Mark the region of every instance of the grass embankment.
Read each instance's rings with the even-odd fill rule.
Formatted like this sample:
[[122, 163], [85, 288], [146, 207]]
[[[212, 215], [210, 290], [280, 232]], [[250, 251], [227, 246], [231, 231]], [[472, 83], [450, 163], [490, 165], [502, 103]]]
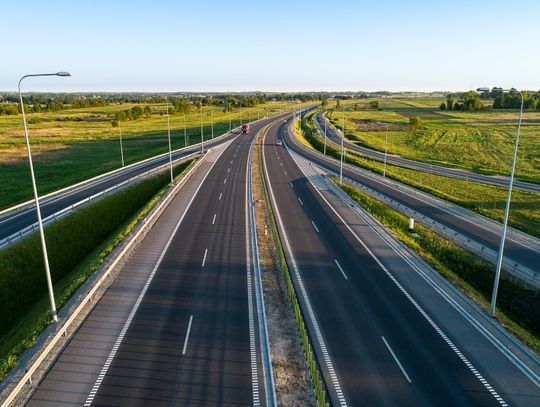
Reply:
[[[386, 131], [388, 125], [388, 151], [410, 159], [492, 175], [509, 175], [517, 126], [518, 110], [492, 110], [481, 112], [439, 111], [439, 104], [446, 101], [440, 98], [426, 99], [411, 99], [378, 99], [380, 110], [364, 108], [366, 104], [375, 99], [350, 101], [343, 104], [345, 111], [333, 111], [327, 115], [336, 126], [342, 126], [344, 115], [349, 138], [356, 143], [384, 152]], [[540, 143], [537, 138], [540, 131], [540, 112], [536, 111], [524, 111], [516, 173], [517, 178], [534, 182], [540, 182]], [[409, 122], [410, 118], [420, 118], [420, 124], [412, 127]]]
[[[119, 134], [121, 128], [122, 133], [125, 164], [130, 164], [168, 151], [167, 130], [167, 121], [164, 104], [148, 104], [153, 112], [152, 117], [120, 122], [120, 128], [112, 128], [111, 123], [116, 112], [132, 108], [137, 104], [121, 104], [99, 107], [28, 114], [29, 130], [38, 187], [42, 195], [121, 167]], [[31, 199], [32, 193], [27, 154], [20, 116], [0, 116], [0, 209]], [[273, 115], [280, 109], [286, 109], [303, 105], [290, 102], [284, 103], [270, 102], [257, 107], [237, 109], [224, 113], [222, 107], [203, 106], [204, 139], [211, 139], [211, 119], [214, 125], [214, 138], [243, 122], [254, 120], [268, 112]], [[188, 145], [200, 142], [201, 132], [201, 117], [199, 109], [193, 107], [191, 112], [185, 115]], [[172, 149], [185, 147], [184, 130], [184, 113], [170, 115]], [[144, 108], [147, 104], [139, 104]]]
[[[500, 187], [482, 184], [433, 174], [414, 170], [387, 164], [386, 177], [393, 179], [488, 217], [502, 223], [507, 195], [507, 190]], [[512, 202], [509, 220], [510, 226], [536, 237], [540, 237], [540, 194], [527, 192], [519, 190], [514, 190], [512, 196]], [[382, 175], [384, 163], [366, 158], [346, 148], [347, 154], [345, 158], [346, 162]], [[309, 123], [309, 116], [303, 122], [303, 134], [305, 139], [303, 143], [321, 152], [324, 148], [324, 141]], [[338, 159], [340, 158], [339, 146], [328, 141], [326, 150], [328, 155]]]
[[[418, 224], [415, 225], [415, 237], [408, 230], [408, 218], [391, 208], [381, 201], [371, 197], [350, 184], [344, 183], [341, 187], [350, 196], [394, 234], [397, 238], [417, 253], [442, 275], [479, 304], [483, 309], [488, 310], [491, 297], [494, 274], [493, 266], [482, 259], [468, 252], [429, 229]], [[500, 283], [497, 304], [497, 317], [506, 328], [537, 352], [540, 352], [540, 292], [530, 288], [503, 274]]]
[[[57, 307], [61, 308], [92, 273], [94, 273], [112, 251], [133, 229], [163, 194], [168, 186], [170, 174], [165, 171], [153, 177], [147, 179], [85, 207], [46, 227], [45, 232]], [[38, 336], [51, 320], [39, 234], [34, 234], [0, 251], [0, 338], [0, 380], [17, 361], [22, 352], [34, 344]], [[191, 160], [175, 166], [174, 173], [178, 175], [185, 171], [195, 160]]]
[[[282, 272], [287, 294], [298, 332], [312, 384], [318, 407], [328, 407], [329, 405], [326, 401], [326, 391], [320, 370], [306, 325], [304, 316], [302, 312], [289, 269], [286, 261], [273, 210], [270, 201], [268, 187], [264, 176], [262, 176], [264, 199], [268, 214], [271, 230], [279, 261], [279, 267]], [[259, 157], [261, 175], [265, 173], [262, 167], [262, 158]]]

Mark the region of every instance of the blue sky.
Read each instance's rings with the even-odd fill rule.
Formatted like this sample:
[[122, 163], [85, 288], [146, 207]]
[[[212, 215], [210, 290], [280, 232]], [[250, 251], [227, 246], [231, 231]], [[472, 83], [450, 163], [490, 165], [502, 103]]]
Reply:
[[480, 86], [496, 86], [540, 89], [540, 55], [538, 48], [540, 37], [540, 1], [437, 1], [317, 1], [166, 1], [162, 0], [98, 1], [30, 1], [7, 1], [0, 5], [0, 26], [2, 30], [2, 44], [0, 48], [0, 90], [14, 90], [19, 77], [26, 73], [68, 70], [74, 77], [37, 79], [24, 85], [30, 90], [73, 91], [235, 91], [254, 90], [277, 91], [332, 90], [466, 90]]

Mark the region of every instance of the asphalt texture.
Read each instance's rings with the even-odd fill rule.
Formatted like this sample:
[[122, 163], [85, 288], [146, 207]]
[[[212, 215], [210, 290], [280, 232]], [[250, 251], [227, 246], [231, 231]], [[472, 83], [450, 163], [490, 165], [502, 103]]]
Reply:
[[[275, 145], [275, 140], [282, 137], [285, 124], [281, 123], [269, 129], [263, 150], [269, 178], [284, 228], [281, 239], [288, 239], [292, 253], [286, 253], [289, 268], [295, 262], [303, 282], [293, 279], [298, 292], [304, 287], [310, 300], [326, 349], [316, 349], [333, 405], [367, 406], [376, 405], [406, 405], [485, 406], [506, 405], [498, 401], [497, 389], [488, 389], [473, 371], [426, 318], [383, 270], [363, 246], [358, 243], [322, 200], [294, 162], [284, 147]], [[314, 324], [308, 324], [311, 338], [319, 338]], [[373, 239], [366, 244], [374, 247], [384, 245], [381, 240]], [[324, 363], [326, 354], [334, 362], [331, 368]], [[308, 315], [306, 301], [301, 299], [304, 315]], [[482, 380], [490, 381], [489, 372], [483, 372]], [[461, 319], [456, 312], [452, 317]], [[515, 373], [516, 368], [505, 371]], [[336, 389], [336, 379], [341, 388]]]
[[[394, 200], [399, 203], [404, 205], [417, 212], [424, 215], [445, 226], [452, 229], [466, 237], [471, 239], [488, 248], [498, 252], [500, 241], [499, 234], [468, 221], [464, 218], [447, 212], [425, 201], [410, 195], [394, 186], [363, 175], [359, 172], [351, 170], [348, 166], [344, 166], [343, 175], [361, 184], [365, 185], [373, 190]], [[507, 237], [504, 256], [534, 271], [540, 271], [540, 251], [533, 251]], [[288, 147], [303, 157], [332, 172], [339, 173], [340, 169], [339, 161], [331, 158], [325, 157], [320, 153], [306, 147], [292, 137], [289, 133], [285, 132], [283, 137]]]
[[[87, 400], [85, 405], [102, 406], [264, 406], [265, 393], [257, 329], [257, 315], [249, 312], [248, 290], [253, 288], [253, 277], [248, 277], [246, 237], [246, 167], [253, 136], [266, 122], [252, 124], [251, 134], [238, 136], [226, 149], [200, 184], [199, 192], [193, 192], [193, 199], [176, 231], [171, 234], [169, 245], [156, 263], [145, 261], [145, 256], [155, 259], [164, 247], [163, 237], [168, 238], [172, 222], [178, 222], [178, 218], [171, 217], [162, 225], [165, 236], [161, 236], [159, 225], [150, 230], [161, 243], [144, 247], [133, 256], [134, 266], [148, 274], [155, 273], [135, 313], [127, 317], [127, 331], [119, 330], [126, 320], [127, 311], [114, 287], [108, 290], [109, 299], [100, 301], [87, 319], [93, 321], [90, 327], [84, 324], [68, 346], [40, 384], [29, 403], [30, 406], [81, 405], [80, 400]], [[103, 360], [113, 345], [110, 337], [94, 336], [95, 340], [107, 342], [105, 348], [91, 342], [93, 332], [116, 337], [114, 357]], [[123, 295], [139, 294], [140, 289], [128, 285], [143, 278], [127, 279], [121, 272], [120, 279], [124, 278]], [[109, 301], [106, 307], [99, 307], [103, 301]], [[91, 358], [92, 353], [99, 353], [99, 358]], [[87, 374], [90, 365], [93, 373]], [[124, 313], [118, 318], [120, 308]]]
[[[131, 178], [142, 174], [169, 162], [169, 156], [165, 155], [124, 169], [94, 181], [83, 186], [71, 189], [52, 197], [42, 200], [41, 204], [42, 218], [45, 218], [100, 192], [119, 184]], [[0, 240], [12, 235], [29, 226], [37, 222], [37, 216], [34, 203], [19, 211], [11, 212], [1, 217], [0, 222]], [[193, 153], [200, 151], [200, 146], [192, 146], [172, 153], [172, 160], [181, 158]], [[205, 148], [209, 148], [212, 146], [228, 141], [233, 136], [228, 136], [218, 139], [205, 141]], [[237, 130], [234, 134], [238, 134]]]

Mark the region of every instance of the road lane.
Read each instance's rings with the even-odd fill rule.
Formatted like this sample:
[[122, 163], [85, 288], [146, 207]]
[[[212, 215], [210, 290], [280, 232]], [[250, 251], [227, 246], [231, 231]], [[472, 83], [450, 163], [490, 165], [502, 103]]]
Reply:
[[[382, 272], [381, 267], [364, 248], [355, 241], [321, 203], [315, 191], [282, 147], [275, 147], [273, 142], [279, 129], [273, 126], [267, 137], [264, 151], [269, 177], [295, 258], [325, 340], [348, 405], [505, 405], [494, 396], [500, 397], [489, 383], [491, 379], [488, 374], [479, 372], [469, 358], [461, 359], [463, 354], [447, 336], [441, 336], [433, 319], [428, 320], [390, 278]], [[324, 378], [331, 388], [331, 378], [327, 371]], [[311, 223], [314, 219], [321, 233], [316, 232]], [[285, 175], [279, 162], [283, 164], [289, 175]], [[334, 393], [334, 403], [338, 402]], [[346, 272], [347, 279], [341, 272]]]

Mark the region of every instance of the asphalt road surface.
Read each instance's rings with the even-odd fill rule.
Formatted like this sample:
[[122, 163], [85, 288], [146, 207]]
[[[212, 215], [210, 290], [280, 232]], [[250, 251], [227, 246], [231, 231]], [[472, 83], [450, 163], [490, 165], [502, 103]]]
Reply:
[[[171, 211], [178, 211], [174, 202], [178, 199], [192, 199], [183, 215], [167, 212], [162, 216], [130, 260], [115, 282], [98, 303], [54, 364], [29, 401], [29, 406], [76, 405], [111, 406], [242, 406], [265, 405], [265, 392], [257, 330], [257, 316], [254, 312], [253, 278], [248, 268], [246, 178], [248, 156], [253, 134], [238, 136], [227, 148], [199, 184], [199, 189], [191, 192], [182, 190], [171, 204]], [[140, 290], [131, 287], [138, 282], [145, 290], [128, 317], [124, 296], [139, 295]], [[128, 276], [135, 271], [153, 276], [150, 281], [137, 275]], [[252, 133], [258, 132], [265, 121], [252, 125]], [[170, 226], [178, 222], [175, 229]]]
[[[363, 175], [359, 172], [351, 170], [348, 166], [344, 166], [343, 175], [360, 183], [402, 204], [419, 213], [429, 217], [439, 223], [452, 229], [466, 237], [471, 239], [490, 249], [498, 251], [500, 240], [499, 234], [468, 221], [462, 217], [454, 215], [432, 205], [428, 202], [410, 195], [392, 186]], [[534, 251], [507, 237], [504, 256], [534, 271], [540, 271], [540, 251]], [[284, 132], [284, 141], [293, 151], [322, 167], [335, 173], [339, 173], [339, 161], [324, 156], [320, 153], [306, 147], [291, 136], [289, 132]]]
[[[309, 324], [311, 336], [320, 346], [316, 349], [333, 405], [368, 406], [390, 405], [501, 406], [509, 400], [521, 405], [540, 403], [540, 393], [537, 388], [445, 302], [418, 277], [412, 286], [426, 291], [426, 301], [412, 300], [371, 255], [352, 235], [318, 195], [284, 147], [275, 145], [276, 139], [283, 137], [284, 122], [269, 129], [263, 150], [265, 164], [283, 229], [281, 233], [291, 273], [299, 272], [294, 282], [298, 292], [306, 291], [306, 298], [301, 297], [303, 313], [309, 316], [311, 307], [316, 324]], [[416, 273], [394, 252], [386, 248], [384, 261], [393, 274], [404, 273], [409, 279]], [[367, 246], [379, 250], [386, 244], [375, 237], [363, 235]], [[485, 350], [486, 355], [466, 352], [462, 347]], [[445, 332], [446, 325], [453, 325], [453, 332]], [[484, 359], [493, 364], [481, 369]], [[429, 315], [434, 308], [439, 315]], [[438, 301], [434, 306], [429, 301]]]
[[[169, 156], [165, 155], [124, 169], [94, 181], [83, 186], [71, 189], [47, 199], [44, 199], [41, 203], [42, 217], [45, 218], [84, 199], [121, 183], [131, 178], [151, 170], [169, 162]], [[37, 222], [37, 217], [35, 205], [31, 204], [20, 211], [13, 212], [3, 215], [0, 219], [0, 240], [12, 235], [29, 226]], [[200, 151], [200, 145], [195, 145], [172, 153], [172, 160], [181, 158], [193, 153]], [[205, 148], [209, 148], [225, 141], [230, 140], [231, 136], [227, 136], [217, 139], [205, 141]], [[238, 130], [234, 130], [234, 134], [238, 134]]]
[[[439, 175], [467, 180], [482, 183], [495, 185], [507, 188], [509, 181], [508, 177], [498, 176], [492, 176], [470, 172], [465, 170], [452, 168], [429, 164], [389, 154], [387, 157], [387, 163]], [[366, 156], [382, 162], [384, 161], [384, 153], [379, 151], [364, 147], [358, 145], [345, 138], [344, 142], [348, 148], [361, 153]], [[517, 180], [514, 180], [514, 187], [526, 191], [540, 193], [540, 184], [536, 184]], [[327, 137], [335, 143], [341, 144], [341, 134], [331, 125], [327, 121], [326, 126]], [[322, 112], [315, 114], [315, 119], [320, 131], [324, 136], [325, 120]]]

